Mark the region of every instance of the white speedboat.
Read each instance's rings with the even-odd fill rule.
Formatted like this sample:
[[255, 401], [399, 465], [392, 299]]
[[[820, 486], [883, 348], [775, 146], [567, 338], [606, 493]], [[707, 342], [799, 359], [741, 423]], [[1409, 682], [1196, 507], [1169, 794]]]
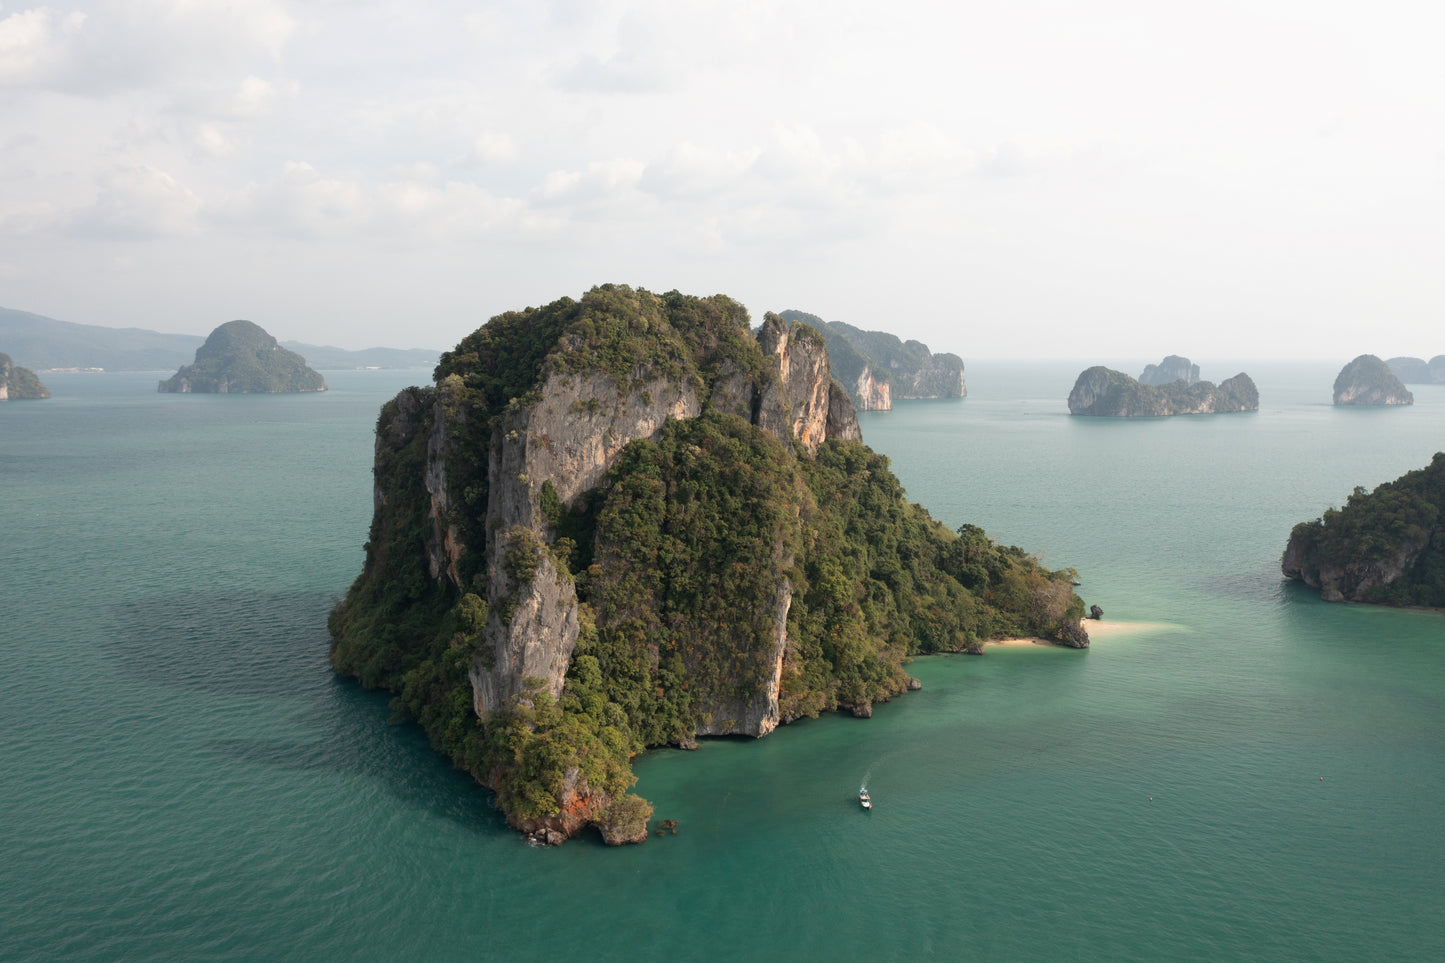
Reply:
[[862, 808], [871, 810], [871, 799], [866, 789], [867, 788], [860, 788], [859, 799]]

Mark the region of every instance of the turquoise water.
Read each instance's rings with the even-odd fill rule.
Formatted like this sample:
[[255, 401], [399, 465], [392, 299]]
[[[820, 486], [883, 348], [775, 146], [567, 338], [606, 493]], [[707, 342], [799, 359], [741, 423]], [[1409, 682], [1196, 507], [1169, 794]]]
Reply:
[[[859, 720], [838, 716], [792, 725], [761, 741], [710, 740], [697, 752], [659, 751], [640, 760], [638, 789], [680, 833], [616, 851], [584, 839], [555, 850], [529, 848], [490, 808], [490, 795], [431, 753], [415, 728], [390, 723], [386, 698], [333, 677], [326, 663], [325, 615], [358, 572], [370, 513], [371, 432], [380, 402], [426, 372], [328, 372], [329, 393], [281, 397], [156, 395], [153, 375], [48, 375], [51, 401], [0, 405], [0, 959], [256, 959], [843, 958], [1360, 960], [1445, 958], [1445, 615], [1329, 605], [1278, 578], [1278, 559], [1291, 524], [1424, 463], [1445, 445], [1445, 387], [1418, 386], [1412, 409], [1350, 412], [1329, 406], [1330, 366], [1207, 364], [1207, 377], [1247, 369], [1261, 388], [1262, 410], [1246, 415], [1119, 422], [1068, 418], [1064, 402], [1076, 369], [974, 362], [966, 401], [913, 403], [862, 418], [866, 441], [890, 456], [910, 495], [951, 526], [968, 520], [1079, 572], [1085, 600], [1142, 629], [1100, 638], [1086, 653], [1025, 646], [912, 664], [926, 687]], [[863, 814], [853, 798], [866, 777], [877, 808]]]

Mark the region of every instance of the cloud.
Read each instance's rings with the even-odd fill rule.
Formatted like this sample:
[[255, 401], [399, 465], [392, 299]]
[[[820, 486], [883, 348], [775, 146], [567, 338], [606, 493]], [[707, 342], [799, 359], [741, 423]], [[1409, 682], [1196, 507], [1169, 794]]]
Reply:
[[83, 96], [108, 97], [122, 90], [159, 85], [173, 86], [181, 82], [245, 69], [261, 58], [277, 64], [282, 50], [298, 27], [280, 0], [249, 0], [245, 3], [226, 3], [215, 0], [99, 0], [87, 11], [58, 12], [46, 4], [0, 19], [0, 85], [41, 87]]
[[38, 7], [9, 15], [0, 20], [0, 86], [23, 86], [44, 84], [64, 67], [86, 22], [86, 13], [76, 11], [60, 17], [47, 7]]
[[432, 183], [433, 170], [425, 169], [422, 177], [406, 177], [380, 182], [326, 176], [306, 162], [288, 162], [271, 181], [254, 185], [215, 212], [219, 224], [242, 232], [310, 239], [348, 239], [381, 246], [407, 247], [481, 237], [532, 227], [537, 222], [527, 221], [522, 202], [498, 196], [476, 185], [458, 182]]
[[196, 233], [197, 217], [202, 207], [201, 198], [170, 174], [147, 164], [110, 171], [101, 181], [93, 206], [74, 215], [70, 221], [71, 231], [76, 235], [95, 238], [137, 240]]

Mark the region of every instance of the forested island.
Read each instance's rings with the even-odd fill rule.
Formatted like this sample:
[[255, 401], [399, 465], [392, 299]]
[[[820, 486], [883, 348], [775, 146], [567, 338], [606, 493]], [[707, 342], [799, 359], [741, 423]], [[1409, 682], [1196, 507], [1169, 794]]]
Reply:
[[50, 397], [50, 393], [34, 372], [27, 368], [15, 365], [8, 354], [0, 353], [0, 400], [42, 399]]
[[327, 386], [321, 375], [307, 366], [303, 357], [280, 346], [276, 339], [259, 326], [247, 320], [235, 320], [218, 326], [196, 351], [194, 364], [181, 367], [175, 375], [159, 383], [158, 390], [163, 393], [279, 393], [325, 391]]
[[1069, 412], [1074, 415], [1104, 417], [1147, 417], [1253, 411], [1259, 408], [1258, 391], [1249, 375], [1241, 373], [1217, 385], [1207, 381], [1174, 380], [1162, 385], [1146, 385], [1122, 372], [1096, 365], [1080, 373], [1068, 399]]
[[952, 532], [907, 499], [886, 458], [863, 446], [853, 405], [831, 377], [824, 338], [816, 329], [769, 313], [755, 336], [746, 309], [724, 295], [702, 298], [604, 284], [581, 297], [496, 316], [441, 357], [432, 386], [408, 388], [383, 407], [377, 423], [374, 513], [362, 573], [329, 619], [336, 670], [397, 694], [393, 706], [422, 725], [435, 747], [492, 789], [511, 826], [553, 844], [595, 825], [610, 844], [645, 840], [652, 806], [631, 793], [631, 758], [655, 745], [695, 746], [699, 735], [766, 735], [779, 724], [840, 709], [867, 717], [875, 704], [915, 686], [903, 666], [916, 653], [977, 651], [991, 637], [1040, 636], [1080, 648], [1088, 644], [1073, 570], [1049, 571], [1023, 549], [998, 545], [973, 524]]
[[1414, 357], [1394, 357], [1387, 360], [1386, 364], [1394, 375], [1404, 384], [1445, 384], [1445, 354], [1434, 356], [1427, 361]]
[[1428, 466], [1381, 485], [1369, 493], [1357, 486], [1342, 509], [1329, 508], [1321, 518], [1294, 526], [1281, 562], [1283, 575], [1319, 589], [1324, 600], [1366, 602], [1400, 606], [1445, 607], [1445, 453], [1436, 453]]
[[1333, 403], [1338, 406], [1384, 406], [1413, 404], [1413, 395], [1379, 357], [1367, 354], [1359, 356], [1347, 364], [1338, 375], [1333, 385]]
[[914, 400], [964, 397], [967, 393], [963, 360], [956, 354], [931, 352], [927, 345], [915, 340], [904, 341], [887, 332], [863, 330], [843, 322], [828, 322], [814, 315], [795, 310], [785, 310], [779, 315], [787, 321], [804, 323], [821, 332], [825, 338], [832, 375], [845, 389], [858, 410], [891, 410], [893, 400]]

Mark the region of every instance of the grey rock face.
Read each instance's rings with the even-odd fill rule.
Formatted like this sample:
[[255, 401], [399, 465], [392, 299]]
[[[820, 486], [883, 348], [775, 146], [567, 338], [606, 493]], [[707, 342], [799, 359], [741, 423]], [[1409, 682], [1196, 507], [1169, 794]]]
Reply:
[[1384, 406], [1413, 404], [1413, 395], [1401, 382], [1381, 359], [1373, 355], [1361, 355], [1345, 366], [1334, 381], [1333, 403], [1338, 406]]
[[1192, 363], [1186, 358], [1175, 354], [1165, 357], [1159, 365], [1148, 364], [1138, 379], [1142, 385], [1160, 386], [1181, 380], [1188, 384], [1192, 384], [1200, 380], [1200, 366]]

